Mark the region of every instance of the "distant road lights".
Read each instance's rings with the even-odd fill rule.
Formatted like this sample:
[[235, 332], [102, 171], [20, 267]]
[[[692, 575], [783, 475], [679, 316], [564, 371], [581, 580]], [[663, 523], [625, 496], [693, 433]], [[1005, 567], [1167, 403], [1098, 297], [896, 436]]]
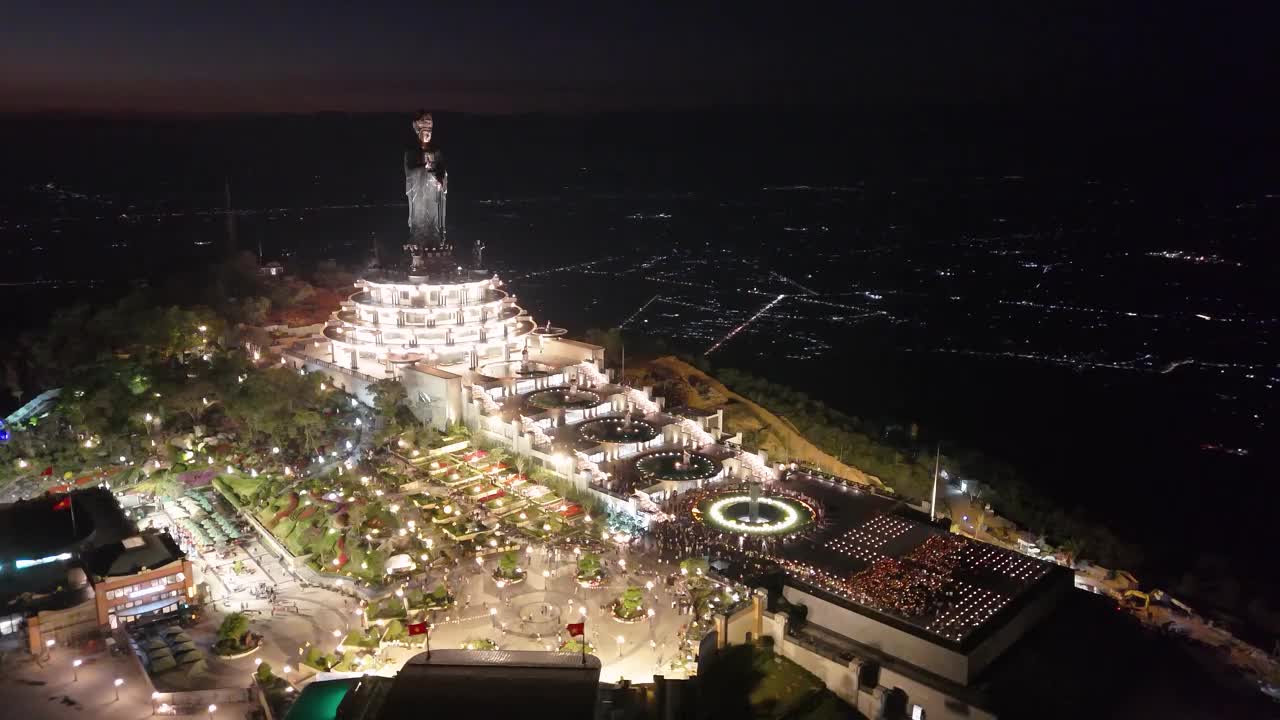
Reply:
[[271, 454], [279, 454], [280, 452], [280, 448], [278, 447], [273, 447], [271, 452], [273, 453]]
[[254, 662], [255, 666], [256, 667], [260, 666], [263, 662], [261, 658], [255, 658]]
[[286, 664], [282, 667], [282, 671], [286, 674], [288, 674], [292, 672], [292, 668], [290, 665]]
[[649, 608], [647, 611], [647, 617], [651, 620], [653, 619], [656, 614], [656, 612], [653, 608]]
[[646, 581], [645, 586], [646, 590], [651, 591], [654, 589], [654, 583], [651, 581]]
[[205, 325], [201, 325], [197, 328], [199, 332], [203, 333], [207, 331], [207, 326]]
[[73, 673], [73, 682], [78, 682], [78, 668], [82, 665], [83, 661], [77, 658], [72, 661]]
[[333, 637], [335, 638], [339, 638], [343, 635], [342, 634], [341, 630], [335, 628], [332, 632]]

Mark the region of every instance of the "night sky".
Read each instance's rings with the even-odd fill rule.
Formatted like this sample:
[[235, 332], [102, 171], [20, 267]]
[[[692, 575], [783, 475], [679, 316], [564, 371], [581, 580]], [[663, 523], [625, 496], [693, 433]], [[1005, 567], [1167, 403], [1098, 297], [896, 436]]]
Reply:
[[724, 104], [825, 104], [986, 103], [1063, 104], [1120, 102], [1150, 104], [1265, 103], [1276, 80], [1276, 53], [1268, 37], [1277, 17], [1249, 16], [1267, 3], [1038, 3], [797, 3], [716, 3], [719, 7], [677, 2], [389, 2], [332, 3], [126, 2], [28, 2], [7, 6], [0, 21], [0, 110], [283, 111], [383, 111], [416, 107], [485, 112], [677, 108]]

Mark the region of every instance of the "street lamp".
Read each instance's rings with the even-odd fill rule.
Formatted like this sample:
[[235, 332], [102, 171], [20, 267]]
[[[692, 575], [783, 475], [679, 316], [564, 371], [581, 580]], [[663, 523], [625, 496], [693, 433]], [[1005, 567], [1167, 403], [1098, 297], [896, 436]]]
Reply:
[[119, 702], [119, 688], [124, 684], [124, 680], [121, 678], [115, 678], [113, 682], [115, 693], [115, 700]]
[[78, 669], [82, 664], [83, 661], [78, 658], [73, 660], [72, 664], [73, 668], [73, 682], [78, 682]]
[[218, 709], [216, 704], [210, 704], [208, 707], [208, 712], [210, 720], [214, 720], [213, 719], [214, 712]]
[[622, 650], [623, 644], [625, 640], [624, 636], [620, 635], [616, 637], [618, 653], [618, 657], [621, 658], [622, 656]]
[[160, 693], [157, 691], [152, 691], [151, 697], [153, 708], [153, 715], [158, 713], [157, 703], [160, 697]]

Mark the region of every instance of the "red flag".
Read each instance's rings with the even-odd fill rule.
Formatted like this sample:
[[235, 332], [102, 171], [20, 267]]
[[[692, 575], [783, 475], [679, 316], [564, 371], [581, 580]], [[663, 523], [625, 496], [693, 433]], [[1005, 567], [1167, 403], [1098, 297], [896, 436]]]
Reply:
[[53, 470], [52, 466], [48, 466], [39, 474], [42, 476], [50, 476], [53, 474]]
[[566, 629], [571, 637], [578, 636], [585, 636], [585, 625], [584, 621], [579, 623], [574, 623], [566, 625]]
[[56, 511], [71, 509], [71, 498], [69, 495], [63, 497], [55, 503], [52, 509]]
[[425, 622], [410, 623], [407, 626], [408, 635], [412, 636], [429, 634], [429, 623]]

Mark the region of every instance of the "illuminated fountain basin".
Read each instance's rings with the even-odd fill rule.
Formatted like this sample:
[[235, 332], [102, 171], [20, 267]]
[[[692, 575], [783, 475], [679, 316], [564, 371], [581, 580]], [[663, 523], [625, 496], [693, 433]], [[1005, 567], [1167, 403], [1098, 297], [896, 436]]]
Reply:
[[600, 443], [611, 443], [622, 444], [647, 442], [658, 436], [659, 432], [657, 427], [646, 421], [633, 419], [629, 421], [620, 417], [608, 417], [594, 419], [580, 424], [577, 428], [579, 435], [587, 440]]
[[584, 408], [593, 407], [602, 403], [599, 395], [593, 392], [584, 390], [575, 390], [565, 387], [540, 390], [536, 391], [527, 396], [527, 402], [532, 406], [547, 410]]
[[720, 531], [750, 536], [775, 536], [792, 534], [803, 529], [813, 522], [816, 513], [807, 505], [791, 498], [759, 496], [756, 522], [752, 522], [750, 510], [751, 497], [745, 493], [714, 496], [702, 502], [694, 511], [695, 517], [705, 525]]
[[696, 481], [711, 478], [717, 475], [720, 469], [717, 463], [708, 456], [697, 453], [688, 453], [688, 462], [684, 463], [684, 454], [680, 451], [662, 451], [645, 455], [635, 460], [635, 468], [642, 477], [649, 481], [661, 480], [674, 481]]
[[513, 378], [518, 379], [544, 377], [554, 372], [555, 368], [547, 364], [534, 361], [527, 361], [514, 360], [486, 363], [480, 367], [479, 372], [484, 376], [495, 379], [504, 379]]

